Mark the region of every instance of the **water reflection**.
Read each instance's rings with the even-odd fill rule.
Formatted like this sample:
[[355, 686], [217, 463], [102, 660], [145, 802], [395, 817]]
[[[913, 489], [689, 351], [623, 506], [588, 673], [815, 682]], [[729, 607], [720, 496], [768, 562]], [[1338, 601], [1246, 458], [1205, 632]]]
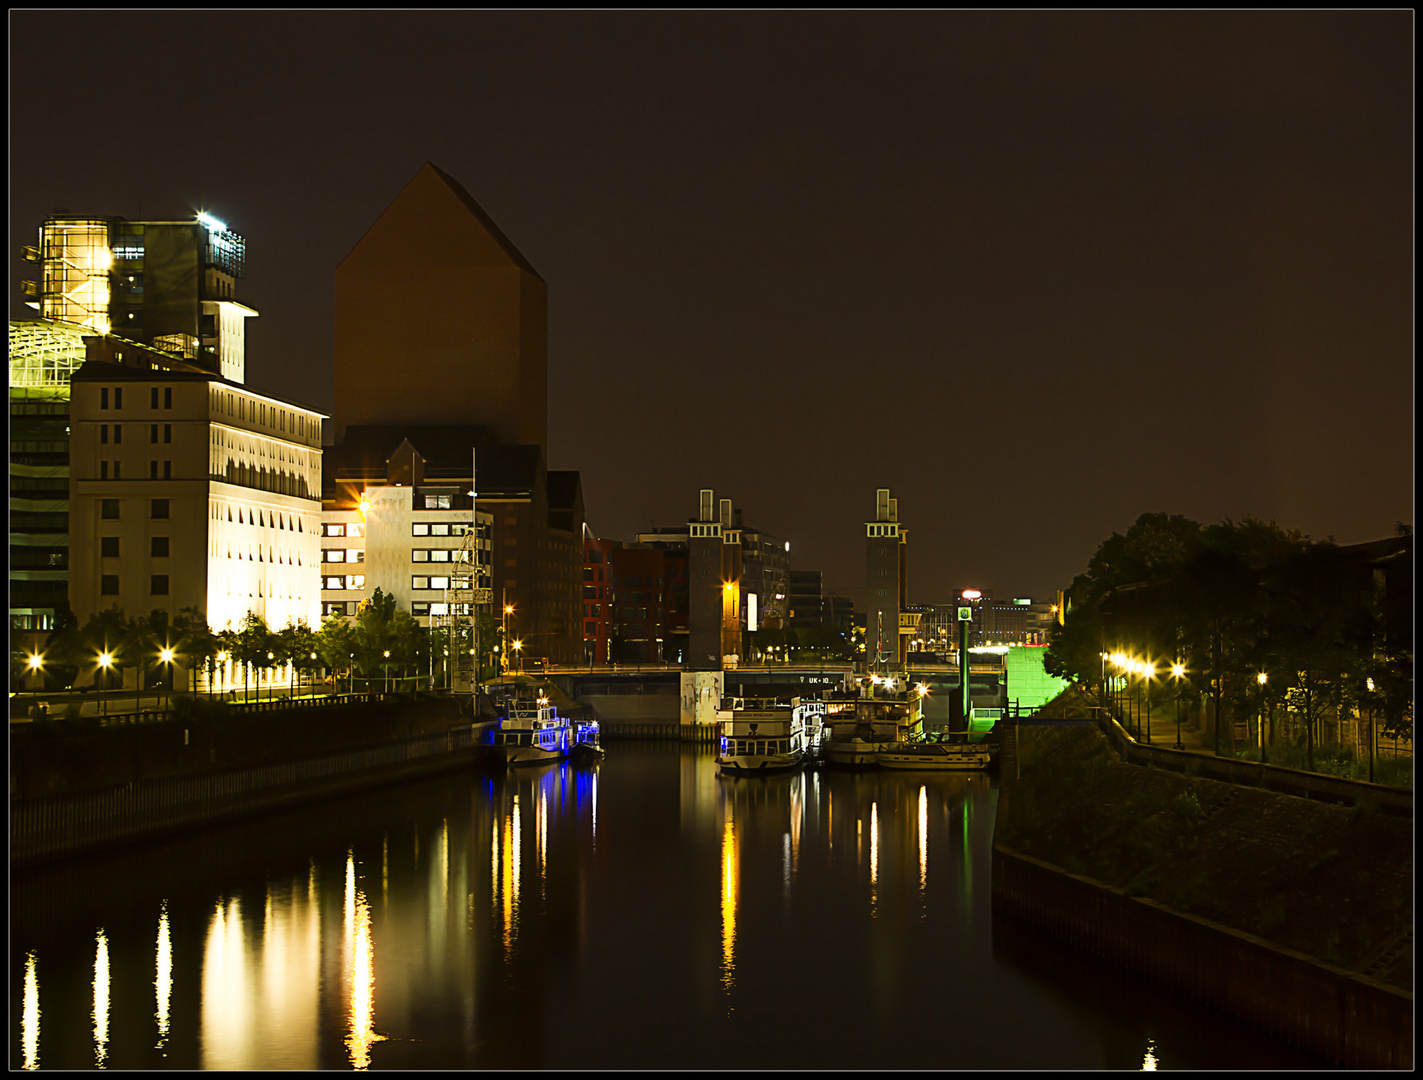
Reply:
[[21, 1034], [23, 1058], [23, 1068], [31, 1070], [39, 1068], [39, 1033], [40, 1011], [36, 953], [32, 950], [26, 954], [25, 977], [23, 995], [22, 1027]]
[[[1191, 1035], [1142, 1006], [1153, 990], [1104, 991], [1122, 980], [1067, 957], [1040, 974], [1041, 944], [1001, 957], [988, 897], [994, 790], [986, 777], [827, 772], [726, 780], [702, 750], [621, 744], [599, 765], [439, 778], [197, 838], [70, 864], [14, 884], [11, 1068], [238, 1069], [247, 1070], [668, 1068], [1143, 1068], [1160, 1067], [1157, 1037], [1169, 1048], [1171, 1066], [1231, 1065], [1210, 1017]], [[790, 1003], [811, 1012], [830, 1002], [869, 1031], [934, 1030], [935, 1039], [808, 1037], [804, 1026], [767, 1023]], [[1297, 1063], [1265, 1035], [1231, 1036], [1228, 1047], [1256, 1038], [1264, 1062]], [[46, 968], [43, 1035], [38, 971]]]
[[96, 951], [93, 982], [93, 1038], [95, 1050], [95, 1065], [100, 1068], [105, 1067], [108, 1053], [110, 980], [108, 940], [101, 927], [96, 933]]
[[155, 972], [155, 1016], [158, 1038], [155, 1048], [163, 1052], [169, 1033], [169, 1014], [172, 991], [172, 950], [166, 897], [161, 904], [156, 946]]

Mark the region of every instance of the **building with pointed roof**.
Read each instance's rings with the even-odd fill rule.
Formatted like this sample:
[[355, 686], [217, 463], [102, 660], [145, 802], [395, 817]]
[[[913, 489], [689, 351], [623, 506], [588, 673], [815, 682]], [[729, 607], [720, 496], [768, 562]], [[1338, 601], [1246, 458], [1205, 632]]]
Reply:
[[439, 168], [427, 162], [340, 263], [335, 274], [335, 423], [338, 442], [348, 425], [480, 424], [505, 445], [537, 445], [547, 454], [547, 287], [544, 280], [461, 185]]

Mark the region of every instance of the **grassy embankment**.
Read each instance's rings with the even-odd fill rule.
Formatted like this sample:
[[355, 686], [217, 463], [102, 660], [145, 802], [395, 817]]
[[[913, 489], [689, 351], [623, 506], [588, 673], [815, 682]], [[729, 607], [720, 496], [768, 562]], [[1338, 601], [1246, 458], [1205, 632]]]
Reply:
[[1023, 729], [1020, 746], [1021, 779], [1011, 786], [1010, 809], [999, 837], [1008, 848], [1156, 901], [1411, 990], [1413, 905], [1412, 821], [1385, 815], [1368, 805], [1348, 808], [1121, 762], [1096, 726]]

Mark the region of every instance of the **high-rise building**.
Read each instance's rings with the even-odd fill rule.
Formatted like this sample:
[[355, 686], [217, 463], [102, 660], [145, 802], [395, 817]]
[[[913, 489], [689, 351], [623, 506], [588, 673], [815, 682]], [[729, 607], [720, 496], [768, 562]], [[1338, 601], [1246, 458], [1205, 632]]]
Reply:
[[237, 296], [238, 283], [245, 275], [245, 239], [212, 215], [200, 212], [195, 219], [170, 221], [131, 221], [121, 217], [51, 216], [40, 225], [38, 246], [24, 248], [25, 259], [40, 264], [39, 280], [22, 282], [28, 301], [42, 318], [76, 325], [91, 333], [112, 334], [177, 355], [234, 383], [245, 381], [245, 321], [259, 313]]
[[788, 623], [793, 628], [812, 628], [825, 626], [828, 622], [823, 586], [822, 572], [818, 570], [790, 570], [789, 575], [789, 602]]
[[878, 489], [876, 496], [876, 518], [866, 524], [867, 550], [866, 662], [873, 668], [905, 664], [908, 634], [901, 634], [901, 613], [907, 613], [907, 531], [899, 524], [896, 499], [890, 498], [889, 489]]
[[[478, 509], [490, 514], [489, 597], [510, 637], [523, 643], [523, 656], [567, 664], [583, 660], [583, 503], [579, 473], [547, 469], [547, 286], [539, 274], [460, 184], [433, 164], [425, 164], [372, 224], [335, 271], [335, 439], [324, 502], [331, 523], [357, 506], [364, 485], [383, 486], [403, 482], [415, 487], [413, 507], [443, 485], [456, 500], [476, 488]], [[414, 448], [424, 479], [393, 480], [387, 466], [404, 440]], [[470, 458], [478, 450], [478, 476], [470, 489]], [[381, 587], [368, 570], [365, 588]], [[328, 590], [325, 603], [342, 602]]]
[[409, 432], [413, 425], [481, 425], [504, 446], [532, 445], [547, 453], [547, 286], [539, 274], [458, 182], [428, 162], [381, 214], [338, 266], [335, 275], [335, 423], [338, 442], [348, 425], [396, 425]]

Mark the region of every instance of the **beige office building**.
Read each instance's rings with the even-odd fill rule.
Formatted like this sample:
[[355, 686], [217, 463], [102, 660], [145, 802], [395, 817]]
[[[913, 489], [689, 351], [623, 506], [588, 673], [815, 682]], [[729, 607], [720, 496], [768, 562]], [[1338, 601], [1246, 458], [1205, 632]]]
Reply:
[[70, 606], [81, 624], [94, 612], [118, 605], [129, 618], [165, 608], [171, 617], [187, 606], [203, 612], [214, 631], [237, 626], [248, 611], [256, 612], [275, 630], [300, 620], [315, 628], [320, 622], [321, 413], [206, 372], [148, 368], [149, 350], [107, 337], [90, 339], [90, 358], [71, 379], [70, 494]]

